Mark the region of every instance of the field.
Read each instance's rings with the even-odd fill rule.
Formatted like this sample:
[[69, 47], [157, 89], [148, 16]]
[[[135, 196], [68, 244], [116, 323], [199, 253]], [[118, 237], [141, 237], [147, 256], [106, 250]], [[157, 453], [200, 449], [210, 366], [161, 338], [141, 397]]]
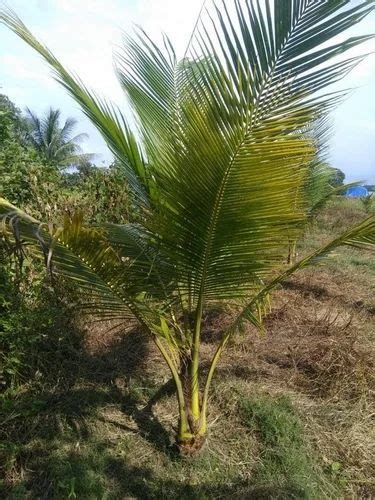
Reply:
[[[32, 375], [4, 393], [0, 413], [0, 465], [2, 498], [105, 499], [136, 498], [320, 498], [373, 498], [375, 494], [373, 471], [375, 449], [373, 419], [375, 408], [371, 395], [374, 388], [375, 264], [369, 253], [345, 248], [320, 267], [303, 271], [287, 282], [273, 296], [271, 313], [266, 317], [264, 334], [251, 327], [232, 341], [219, 366], [212, 390], [208, 442], [200, 453], [192, 458], [180, 458], [171, 444], [177, 412], [172, 383], [151, 342], [135, 330], [124, 335], [116, 325], [85, 324], [57, 306], [50, 327], [51, 334], [39, 343]], [[366, 216], [359, 201], [337, 199], [325, 208], [298, 249], [300, 256]], [[213, 307], [205, 318], [203, 360], [214, 350], [214, 343], [230, 313], [230, 305]], [[30, 320], [41, 317], [41, 309], [30, 312]]]

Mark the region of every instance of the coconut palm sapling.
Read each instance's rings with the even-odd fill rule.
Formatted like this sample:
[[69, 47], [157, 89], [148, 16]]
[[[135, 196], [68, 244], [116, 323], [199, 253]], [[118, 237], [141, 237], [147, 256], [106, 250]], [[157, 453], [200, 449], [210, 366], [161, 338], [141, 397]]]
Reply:
[[[347, 184], [339, 183], [336, 178], [339, 177], [338, 171], [329, 165], [329, 148], [333, 133], [333, 129], [331, 115], [325, 115], [308, 124], [302, 131], [314, 146], [315, 153], [311, 160], [307, 170], [305, 181], [304, 189], [307, 206], [307, 210], [309, 221], [309, 225], [303, 220], [304, 229], [304, 233], [309, 230], [320, 212], [329, 201], [336, 196], [341, 194], [350, 187], [359, 184], [355, 182]], [[298, 241], [290, 241], [287, 261], [289, 265], [296, 262]], [[298, 235], [299, 239], [303, 238], [303, 233]]]
[[[200, 447], [206, 434], [209, 390], [216, 366], [228, 341], [248, 321], [259, 327], [270, 293], [281, 281], [303, 267], [313, 264], [342, 244], [372, 248], [375, 241], [375, 218], [369, 218], [296, 264], [284, 269], [289, 243], [300, 236], [309, 217], [308, 169], [317, 153], [315, 144], [302, 131], [317, 119], [324, 118], [343, 97], [343, 92], [321, 91], [342, 77], [363, 58], [358, 56], [337, 61], [334, 57], [367, 40], [370, 36], [360, 36], [341, 42], [322, 45], [358, 22], [374, 8], [368, 1], [351, 8], [346, 0], [295, 0], [254, 2], [249, 0], [214, 3], [199, 19], [184, 58], [179, 62], [167, 37], [160, 48], [140, 29], [133, 38], [125, 37], [124, 48], [116, 56], [117, 74], [134, 112], [138, 133], [133, 132], [121, 111], [109, 102], [98, 97], [67, 71], [49, 50], [37, 40], [13, 13], [0, 12], [0, 19], [49, 63], [57, 80], [62, 84], [100, 131], [119, 162], [135, 203], [139, 222], [135, 224], [85, 225], [80, 215], [67, 219], [61, 228], [42, 224], [3, 200], [0, 205], [5, 237], [28, 243], [28, 250], [44, 259], [50, 271], [72, 278], [84, 292], [82, 309], [103, 319], [136, 320], [152, 337], [169, 367], [175, 383], [180, 416], [177, 440], [182, 449], [192, 451]], [[202, 379], [200, 360], [202, 317], [206, 308], [220, 300], [237, 304], [238, 313], [222, 336], [207, 374]]]

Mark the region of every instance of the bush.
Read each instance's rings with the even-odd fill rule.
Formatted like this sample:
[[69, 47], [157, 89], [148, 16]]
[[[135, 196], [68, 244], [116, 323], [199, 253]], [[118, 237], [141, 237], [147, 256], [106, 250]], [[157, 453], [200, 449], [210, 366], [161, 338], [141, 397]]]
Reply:
[[[18, 282], [17, 272], [14, 265], [1, 265], [0, 270], [0, 370], [0, 379], [3, 392], [9, 389], [15, 391], [19, 384], [26, 382], [30, 384], [34, 381], [43, 382], [47, 379], [53, 379], [55, 372], [59, 369], [57, 359], [66, 356], [69, 361], [72, 353], [66, 352], [76, 341], [75, 337], [66, 340], [72, 330], [72, 314], [67, 311], [68, 306], [64, 305], [62, 298], [61, 284], [57, 283], [53, 288], [45, 275], [45, 271], [32, 264], [26, 262], [23, 269], [22, 280]], [[64, 285], [64, 293], [67, 293]]]

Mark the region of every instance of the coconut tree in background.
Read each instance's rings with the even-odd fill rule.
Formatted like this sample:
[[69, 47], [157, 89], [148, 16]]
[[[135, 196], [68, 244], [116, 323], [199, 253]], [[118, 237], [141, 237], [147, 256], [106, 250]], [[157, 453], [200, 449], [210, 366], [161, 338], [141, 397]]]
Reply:
[[[121, 165], [124, 177], [131, 191], [139, 218], [137, 223], [120, 225], [110, 224], [86, 225], [79, 214], [67, 220], [61, 228], [43, 224], [2, 200], [0, 204], [5, 237], [19, 243], [28, 242], [29, 252], [44, 258], [50, 271], [72, 278], [83, 291], [81, 309], [102, 319], [119, 319], [129, 324], [134, 320], [149, 333], [169, 367], [175, 383], [180, 416], [177, 440], [182, 450], [193, 451], [201, 446], [206, 435], [209, 389], [216, 366], [227, 343], [248, 321], [259, 327], [271, 292], [283, 280], [301, 268], [319, 262], [340, 244], [372, 249], [375, 242], [375, 219], [368, 218], [294, 265], [286, 266], [289, 244], [301, 235], [309, 218], [311, 194], [307, 189], [309, 168], [317, 153], [317, 144], [304, 132], [313, 121], [324, 118], [346, 93], [323, 90], [342, 77], [364, 57], [342, 58], [342, 54], [370, 37], [360, 36], [337, 43], [333, 39], [365, 17], [374, 7], [367, 1], [353, 7], [345, 0], [298, 0], [268, 1], [233, 0], [213, 4], [200, 16], [184, 58], [179, 61], [168, 38], [159, 47], [140, 29], [133, 38], [126, 37], [123, 50], [117, 55], [117, 74], [135, 115], [137, 136], [132, 130], [121, 111], [112, 104], [98, 97], [62, 66], [52, 53], [34, 37], [17, 16], [7, 10], [0, 13], [0, 20], [40, 54], [50, 64], [54, 75], [97, 127]], [[229, 300], [237, 309], [236, 315], [223, 333], [207, 372], [202, 373], [200, 359], [202, 316], [210, 304]]]
[[[333, 122], [330, 116], [324, 115], [307, 124], [301, 131], [305, 136], [313, 145], [315, 152], [307, 169], [304, 188], [308, 210], [308, 215], [311, 223], [313, 222], [324, 207], [332, 198], [342, 193], [349, 187], [356, 185], [356, 183], [344, 184], [338, 180], [339, 172], [343, 173], [329, 165], [329, 148], [333, 133]], [[297, 257], [297, 240], [291, 240], [287, 260], [289, 264], [294, 263]], [[305, 232], [310, 227], [304, 223]], [[303, 233], [297, 236], [301, 240]]]
[[83, 133], [76, 135], [72, 135], [78, 122], [73, 118], [68, 118], [62, 126], [61, 121], [61, 111], [51, 107], [43, 117], [39, 117], [27, 107], [23, 128], [24, 142], [36, 149], [40, 156], [44, 160], [49, 164], [59, 167], [65, 167], [78, 164], [88, 156], [83, 154], [79, 144], [88, 136]]
[[343, 184], [343, 180], [345, 176], [341, 171], [330, 166], [329, 159], [330, 146], [333, 134], [333, 122], [330, 116], [325, 116], [309, 124], [305, 132], [308, 138], [313, 142], [316, 153], [312, 159], [309, 167], [306, 185], [306, 189], [310, 207], [310, 216], [314, 217], [332, 197], [338, 194], [342, 194], [347, 188], [357, 183]]

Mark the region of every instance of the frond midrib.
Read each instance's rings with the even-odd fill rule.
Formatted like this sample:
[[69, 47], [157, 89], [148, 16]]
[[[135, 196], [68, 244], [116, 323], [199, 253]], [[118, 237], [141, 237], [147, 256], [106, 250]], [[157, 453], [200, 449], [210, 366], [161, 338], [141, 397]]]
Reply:
[[[227, 168], [223, 176], [214, 204], [212, 216], [208, 229], [208, 235], [205, 247], [202, 268], [202, 274], [201, 283], [198, 300], [198, 303], [203, 301], [205, 282], [208, 270], [208, 263], [218, 219], [224, 197], [224, 193], [231, 170], [235, 162], [236, 158], [247, 138], [251, 133], [254, 127], [259, 126], [259, 122], [253, 124], [253, 113], [250, 112], [251, 119], [249, 124], [249, 109], [246, 115], [246, 120], [242, 136], [233, 152]], [[298, 24], [301, 20], [305, 12], [305, 8], [296, 19], [292, 28], [288, 34], [276, 56], [273, 65], [269, 70], [261, 85], [260, 91], [257, 96], [256, 100], [260, 102], [262, 98], [264, 90], [266, 89], [267, 82], [275, 70], [285, 48]]]

